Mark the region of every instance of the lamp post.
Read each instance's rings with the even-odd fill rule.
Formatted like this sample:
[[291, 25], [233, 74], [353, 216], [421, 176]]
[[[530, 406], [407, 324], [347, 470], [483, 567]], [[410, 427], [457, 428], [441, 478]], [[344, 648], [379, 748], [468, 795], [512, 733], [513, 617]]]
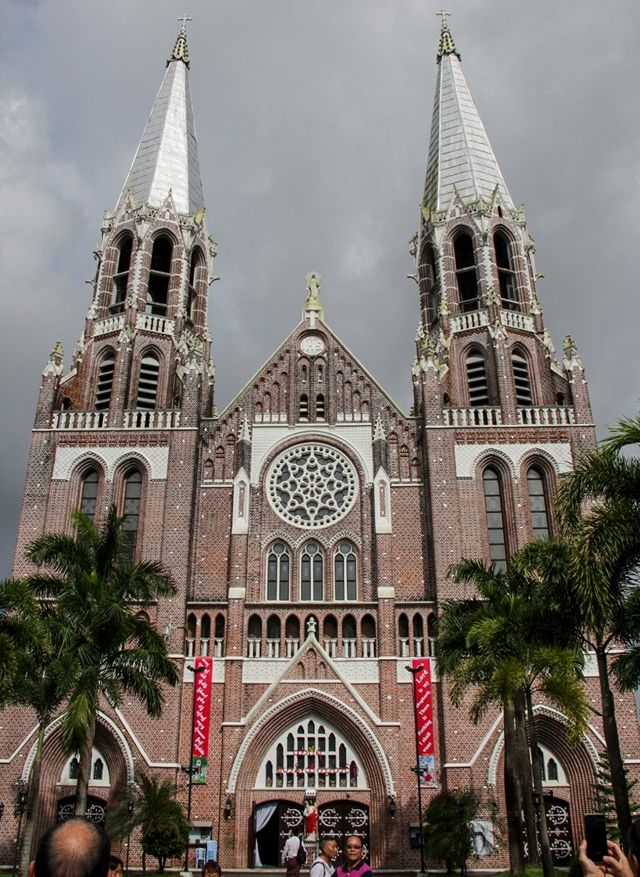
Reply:
[[415, 729], [415, 747], [416, 761], [415, 766], [410, 769], [416, 773], [419, 817], [420, 837], [420, 849], [421, 873], [426, 874], [427, 870], [424, 847], [424, 830], [422, 801], [421, 784], [420, 761], [419, 753], [418, 730], [416, 683], [417, 675], [422, 672], [424, 668], [424, 664], [420, 664], [416, 667], [410, 666], [405, 667], [412, 675], [412, 685]]
[[14, 806], [14, 816], [18, 817], [18, 822], [12, 871], [13, 877], [15, 877], [17, 870], [23, 817], [25, 812], [28, 798], [28, 789], [24, 782], [19, 782], [17, 794]]
[[127, 802], [128, 825], [127, 838], [127, 843], [125, 865], [125, 877], [128, 877], [129, 867], [130, 845], [130, 841], [132, 830], [132, 819], [135, 805], [133, 799], [129, 798]]
[[197, 675], [205, 670], [205, 666], [196, 667], [192, 665], [187, 665], [187, 669], [193, 673], [194, 681], [192, 711], [191, 735], [189, 744], [188, 765], [186, 769], [188, 776], [187, 818], [189, 833], [187, 843], [183, 871], [189, 872], [189, 857], [191, 826], [192, 785], [194, 772], [192, 754], [195, 729], [195, 692], [197, 681]]

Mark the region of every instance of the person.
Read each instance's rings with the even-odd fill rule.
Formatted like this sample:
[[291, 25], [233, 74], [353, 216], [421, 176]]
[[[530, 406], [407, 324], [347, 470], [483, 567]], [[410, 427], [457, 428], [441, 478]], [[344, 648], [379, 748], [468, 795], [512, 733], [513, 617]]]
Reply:
[[123, 877], [123, 863], [122, 859], [115, 855], [111, 855], [109, 861], [109, 877]]
[[81, 817], [75, 817], [64, 822], [58, 823], [50, 828], [41, 839], [35, 859], [29, 864], [29, 877], [108, 877], [110, 860], [110, 842], [104, 830], [93, 823]]
[[286, 868], [286, 873], [287, 877], [299, 877], [300, 873], [300, 865], [298, 861], [297, 855], [301, 845], [301, 839], [290, 831], [284, 846], [282, 857], [282, 861]]
[[310, 795], [305, 798], [305, 804], [303, 814], [305, 822], [305, 836], [308, 841], [315, 841], [317, 837], [318, 825], [318, 813], [315, 796]]
[[345, 844], [343, 852], [344, 863], [340, 864], [336, 870], [336, 877], [367, 877], [371, 877], [372, 870], [369, 864], [365, 862], [366, 850], [364, 847], [363, 840], [359, 835], [348, 835], [345, 839]]
[[202, 872], [203, 877], [221, 877], [222, 874], [220, 864], [215, 860], [208, 860], [203, 867]]
[[320, 840], [319, 848], [320, 852], [318, 856], [311, 865], [309, 873], [309, 877], [332, 877], [335, 869], [333, 864], [338, 854], [337, 841], [331, 837], [326, 837]]
[[605, 874], [613, 875], [613, 877], [640, 877], [640, 819], [634, 819], [630, 827], [628, 837], [628, 858], [621, 849], [619, 845], [612, 841], [608, 841], [609, 856], [604, 856], [602, 864], [597, 864], [587, 856], [587, 840], [582, 841], [579, 848], [579, 860], [584, 877], [601, 877]]

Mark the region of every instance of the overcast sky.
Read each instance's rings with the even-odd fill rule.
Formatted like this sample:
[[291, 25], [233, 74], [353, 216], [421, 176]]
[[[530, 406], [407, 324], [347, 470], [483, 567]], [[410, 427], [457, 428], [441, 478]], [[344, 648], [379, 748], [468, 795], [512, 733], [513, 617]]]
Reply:
[[[191, 83], [209, 228], [220, 247], [208, 311], [217, 373], [216, 402], [221, 409], [300, 319], [307, 271], [321, 272], [325, 319], [400, 405], [408, 410], [411, 393], [410, 369], [418, 310], [407, 243], [417, 226], [435, 84], [440, 4], [426, 0], [188, 0]], [[595, 417], [601, 435], [617, 417], [638, 412], [640, 391], [638, 344], [640, 240], [640, 2], [636, 0], [452, 0], [450, 24], [467, 78], [514, 201], [526, 203], [528, 223], [537, 243], [536, 267], [546, 275], [537, 289], [557, 349], [566, 333], [572, 333], [586, 365]], [[39, 377], [55, 340], [62, 339], [68, 359], [84, 321], [102, 212], [114, 207], [157, 90], [185, 8], [174, 0], [0, 0], [0, 260], [2, 392], [0, 575], [9, 571]]]

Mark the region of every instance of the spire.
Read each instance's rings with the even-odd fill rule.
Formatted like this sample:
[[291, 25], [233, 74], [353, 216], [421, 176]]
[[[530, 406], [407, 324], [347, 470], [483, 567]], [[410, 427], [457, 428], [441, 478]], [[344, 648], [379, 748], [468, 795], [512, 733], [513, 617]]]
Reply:
[[195, 214], [203, 209], [204, 203], [197, 149], [196, 136], [188, 77], [189, 59], [186, 30], [187, 17], [183, 15], [181, 29], [168, 62], [166, 72], [153, 106], [118, 202], [116, 212], [131, 191], [135, 204], [147, 203], [155, 207], [162, 206], [170, 191], [178, 214]]
[[448, 13], [441, 11], [442, 23], [437, 57], [438, 63], [438, 77], [434, 104], [423, 205], [427, 210], [446, 210], [456, 191], [465, 203], [490, 199], [497, 187], [504, 201], [511, 207], [513, 203], [463, 73], [458, 52], [446, 20]]

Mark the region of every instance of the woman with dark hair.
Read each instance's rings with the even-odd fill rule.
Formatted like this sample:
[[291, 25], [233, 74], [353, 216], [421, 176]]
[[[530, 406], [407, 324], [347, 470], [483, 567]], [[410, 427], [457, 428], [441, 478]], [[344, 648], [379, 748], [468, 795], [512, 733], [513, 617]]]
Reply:
[[123, 863], [122, 859], [117, 856], [112, 854], [109, 861], [109, 868], [108, 877], [123, 877]]

